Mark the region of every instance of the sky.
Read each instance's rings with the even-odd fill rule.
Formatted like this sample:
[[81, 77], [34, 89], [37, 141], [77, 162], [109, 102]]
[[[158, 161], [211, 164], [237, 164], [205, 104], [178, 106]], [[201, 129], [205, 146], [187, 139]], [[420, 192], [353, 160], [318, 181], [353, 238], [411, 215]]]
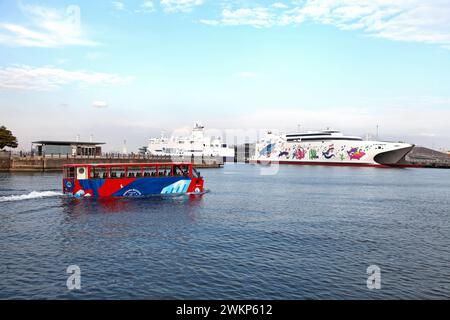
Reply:
[[226, 138], [232, 132], [250, 133], [256, 130], [277, 129], [283, 132], [320, 129], [331, 127], [353, 135], [375, 134], [378, 125], [380, 139], [407, 142], [439, 149], [450, 149], [450, 0], [277, 0], [271, 1], [243, 0], [63, 1], [0, 0], [0, 125], [5, 125], [18, 137], [20, 150], [29, 150], [32, 141], [48, 139], [53, 140], [88, 140], [91, 134], [96, 141], [106, 142], [105, 151], [121, 150], [125, 139], [128, 151], [134, 151], [163, 130], [170, 135], [174, 130], [187, 129], [199, 121], [211, 132], [221, 132]]

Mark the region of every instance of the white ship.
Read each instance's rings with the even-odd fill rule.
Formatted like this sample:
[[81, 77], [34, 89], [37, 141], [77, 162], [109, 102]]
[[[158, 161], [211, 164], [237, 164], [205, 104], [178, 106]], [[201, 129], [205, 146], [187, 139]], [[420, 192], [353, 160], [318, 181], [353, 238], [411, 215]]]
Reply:
[[234, 157], [234, 148], [230, 147], [223, 143], [220, 137], [206, 137], [204, 131], [204, 125], [196, 124], [189, 136], [173, 136], [169, 138], [161, 134], [161, 138], [150, 138], [147, 153], [151, 155], [157, 155], [177, 157], [202, 157], [200, 156], [209, 157], [225, 157], [230, 158]]
[[404, 143], [400, 143], [373, 141], [367, 141], [355, 136], [345, 136], [339, 130], [325, 130], [312, 132], [277, 135], [270, 132], [260, 142], [256, 144], [255, 150], [255, 154], [251, 161], [264, 163], [273, 162], [293, 164], [322, 165], [372, 166], [394, 166], [402, 164], [406, 155], [411, 151], [414, 145]]

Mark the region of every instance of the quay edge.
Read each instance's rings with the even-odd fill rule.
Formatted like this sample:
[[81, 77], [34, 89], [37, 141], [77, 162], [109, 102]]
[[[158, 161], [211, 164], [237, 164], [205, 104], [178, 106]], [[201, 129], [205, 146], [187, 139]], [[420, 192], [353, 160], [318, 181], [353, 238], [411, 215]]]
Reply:
[[223, 159], [214, 157], [189, 159], [185, 158], [157, 157], [122, 157], [118, 158], [102, 157], [71, 157], [61, 156], [62, 157], [41, 156], [27, 157], [11, 156], [6, 157], [4, 154], [0, 159], [0, 171], [5, 172], [61, 172], [63, 165], [71, 164], [120, 163], [153, 163], [182, 162], [190, 163], [192, 161], [195, 168], [223, 168]]

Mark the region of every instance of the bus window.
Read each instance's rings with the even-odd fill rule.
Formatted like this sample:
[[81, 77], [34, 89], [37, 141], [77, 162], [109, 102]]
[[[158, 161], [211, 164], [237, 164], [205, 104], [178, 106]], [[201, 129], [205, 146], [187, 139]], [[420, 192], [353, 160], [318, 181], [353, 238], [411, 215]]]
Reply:
[[189, 166], [185, 165], [177, 165], [173, 167], [173, 175], [176, 176], [188, 176], [189, 174]]
[[144, 177], [152, 177], [156, 176], [156, 167], [154, 166], [152, 167], [144, 167], [143, 170]]
[[127, 177], [130, 178], [140, 177], [141, 172], [141, 168], [139, 167], [135, 167], [129, 166], [127, 172]]
[[189, 165], [183, 165], [182, 168], [183, 176], [189, 176]]
[[64, 178], [75, 178], [75, 168], [73, 167], [66, 167], [64, 171]]
[[167, 176], [171, 176], [172, 174], [172, 166], [165, 166], [163, 165], [158, 167], [158, 176], [163, 176], [161, 177]]
[[92, 167], [90, 171], [90, 179], [107, 179], [108, 177], [108, 169], [104, 167]]
[[173, 175], [176, 176], [183, 176], [183, 174], [182, 167], [177, 165], [178, 166], [174, 166], [173, 169]]
[[195, 178], [200, 178], [201, 176], [200, 172], [198, 171], [194, 168], [193, 169], [193, 174]]
[[111, 170], [111, 178], [124, 178], [125, 176], [125, 168], [123, 167], [112, 167]]

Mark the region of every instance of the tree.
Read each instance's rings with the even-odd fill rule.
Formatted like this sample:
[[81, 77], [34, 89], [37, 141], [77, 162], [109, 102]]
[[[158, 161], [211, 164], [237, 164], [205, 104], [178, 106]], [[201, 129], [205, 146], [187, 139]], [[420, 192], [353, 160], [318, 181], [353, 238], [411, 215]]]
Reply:
[[0, 150], [6, 147], [15, 148], [19, 147], [18, 146], [18, 143], [17, 138], [13, 135], [11, 131], [6, 128], [5, 126], [1, 126], [0, 129]]

